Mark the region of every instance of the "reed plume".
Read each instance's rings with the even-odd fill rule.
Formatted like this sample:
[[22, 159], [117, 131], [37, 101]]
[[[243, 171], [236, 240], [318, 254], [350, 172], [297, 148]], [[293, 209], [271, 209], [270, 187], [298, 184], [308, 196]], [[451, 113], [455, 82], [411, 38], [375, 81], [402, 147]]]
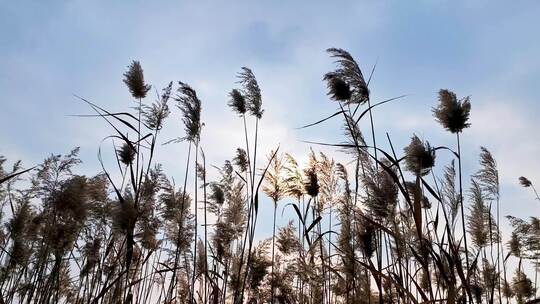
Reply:
[[133, 61], [128, 67], [128, 71], [124, 75], [124, 82], [128, 88], [134, 98], [139, 99], [145, 98], [148, 91], [150, 90], [151, 86], [146, 84], [145, 83], [143, 71], [139, 61]]
[[423, 176], [429, 173], [429, 172], [435, 163], [435, 152], [430, 146], [429, 142], [422, 142], [415, 134], [411, 140], [410, 144], [404, 149], [405, 153], [405, 160], [406, 168], [413, 173], [418, 176]]
[[117, 151], [118, 157], [120, 161], [121, 162], [125, 165], [127, 166], [133, 164], [134, 161], [137, 154], [136, 150], [131, 143], [130, 143], [125, 142]]
[[523, 187], [527, 187], [526, 188], [531, 186], [532, 184], [532, 182], [528, 179], [525, 177], [521, 176], [520, 178], [519, 176], [519, 182]]
[[433, 113], [437, 121], [446, 129], [452, 133], [462, 132], [466, 128], [470, 127], [469, 118], [471, 106], [468, 96], [458, 101], [456, 94], [446, 89], [441, 89], [439, 92], [439, 105], [435, 108], [433, 108]]
[[182, 120], [184, 124], [184, 129], [186, 134], [184, 138], [185, 139], [191, 142], [196, 143], [198, 142], [200, 137], [201, 123], [201, 102], [197, 96], [196, 92], [187, 83], [179, 82], [178, 94], [175, 100], [178, 102], [177, 107], [181, 110], [183, 115]]
[[[342, 49], [332, 48], [327, 50], [331, 57], [335, 58], [338, 67], [335, 71], [328, 73], [323, 78], [328, 81], [330, 95], [337, 100], [342, 100], [346, 103], [359, 104], [363, 104], [369, 100], [369, 90], [363, 76], [362, 71], [352, 56], [346, 51]], [[350, 98], [345, 98], [348, 94]]]
[[328, 73], [323, 77], [327, 82], [328, 92], [327, 94], [333, 99], [337, 101], [343, 101], [345, 102], [350, 99], [352, 95], [350, 87], [348, 83], [347, 83], [336, 74], [334, 73]]
[[243, 96], [245, 99], [245, 106], [250, 113], [252, 115], [260, 119], [264, 111], [262, 108], [262, 102], [261, 91], [259, 87], [258, 83], [251, 69], [246, 67], [242, 67], [242, 71], [238, 74], [239, 82], [243, 87], [242, 94], [230, 93], [236, 95], [230, 97], [238, 99], [233, 102], [234, 106], [234, 110], [240, 113], [239, 110], [242, 110], [242, 106], [238, 107], [238, 103], [240, 102], [239, 96]]
[[233, 110], [234, 111], [239, 114], [242, 115], [246, 113], [247, 107], [246, 100], [243, 94], [237, 89], [233, 89], [229, 94], [230, 98], [230, 100], [228, 104]]

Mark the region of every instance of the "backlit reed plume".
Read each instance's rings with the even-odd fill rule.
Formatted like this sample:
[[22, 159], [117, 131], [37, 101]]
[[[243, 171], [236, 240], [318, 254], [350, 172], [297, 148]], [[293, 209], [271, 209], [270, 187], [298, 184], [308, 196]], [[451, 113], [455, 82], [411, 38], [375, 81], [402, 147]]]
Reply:
[[478, 178], [478, 180], [488, 199], [497, 200], [499, 195], [499, 180], [497, 166], [496, 162], [493, 156], [485, 147], [481, 147], [480, 160], [481, 169], [474, 176]]
[[243, 109], [236, 104], [240, 101], [239, 96], [243, 96], [245, 99], [245, 105], [250, 114], [260, 119], [264, 111], [262, 108], [262, 102], [261, 91], [259, 87], [258, 83], [251, 69], [246, 67], [242, 67], [242, 71], [238, 74], [239, 82], [243, 87], [242, 94], [230, 93], [236, 95], [230, 97], [238, 99], [234, 101], [234, 110], [240, 113], [239, 110]]
[[225, 194], [223, 190], [221, 185], [218, 183], [212, 183], [208, 186], [210, 186], [210, 194], [208, 198], [209, 199], [208, 204], [208, 211], [214, 213], [214, 214], [219, 216], [222, 207], [225, 201]]
[[532, 188], [533, 191], [535, 195], [536, 200], [540, 201], [540, 196], [537, 191], [534, 185], [530, 180], [523, 176], [522, 175], [519, 179], [519, 181], [520, 185], [526, 188]]
[[488, 241], [489, 233], [489, 218], [490, 214], [489, 210], [485, 204], [484, 200], [484, 196], [481, 188], [478, 182], [474, 178], [471, 182], [472, 186], [471, 185], [470, 195], [471, 201], [470, 214], [468, 217], [468, 231], [472, 237], [472, 241], [477, 247], [482, 248], [486, 246]]
[[439, 105], [435, 108], [433, 110], [434, 115], [439, 123], [450, 132], [455, 133], [461, 132], [470, 126], [469, 119], [471, 105], [468, 96], [458, 101], [455, 93], [445, 89], [441, 89], [439, 92]]
[[[338, 66], [336, 70], [325, 75], [324, 79], [328, 81], [330, 95], [337, 100], [342, 100], [346, 103], [363, 104], [369, 100], [369, 91], [360, 68], [352, 56], [346, 51], [342, 49], [331, 48], [326, 51], [335, 59]], [[349, 94], [350, 98], [345, 98]]]
[[12, 218], [7, 223], [8, 231], [10, 231], [11, 246], [9, 249], [9, 259], [7, 265], [7, 269], [13, 271], [15, 267], [26, 264], [32, 253], [32, 239], [38, 235], [36, 235], [40, 220], [36, 221], [37, 213], [33, 209], [29, 202], [24, 201], [18, 205]]
[[371, 258], [375, 253], [377, 245], [376, 234], [376, 229], [371, 221], [364, 219], [366, 218], [361, 218], [358, 224], [357, 237], [358, 241], [358, 245], [361, 251], [366, 257]]
[[519, 181], [520, 185], [522, 185], [524, 187], [529, 187], [533, 184], [532, 183], [530, 180], [523, 176], [521, 176], [520, 178], [519, 176]]
[[285, 255], [291, 254], [297, 252], [300, 245], [297, 235], [295, 233], [296, 228], [294, 226], [293, 221], [289, 221], [286, 227], [281, 227], [279, 230], [276, 241], [278, 250]]
[[518, 232], [514, 231], [513, 231], [507, 245], [508, 245], [509, 253], [516, 257], [520, 258], [522, 253], [522, 246], [523, 248], [521, 237], [522, 237]]
[[279, 201], [284, 197], [286, 188], [285, 187], [283, 172], [284, 168], [283, 159], [283, 155], [278, 155], [274, 156], [275, 151], [271, 151], [268, 156], [268, 160], [270, 161], [270, 165], [264, 177], [264, 181], [263, 185], [262, 190], [275, 204]]
[[245, 173], [248, 169], [249, 163], [246, 151], [245, 150], [241, 148], [237, 148], [235, 157], [233, 158], [233, 162], [238, 168], [241, 173]]
[[443, 195], [443, 199], [446, 207], [450, 223], [454, 229], [457, 218], [459, 210], [459, 201], [458, 194], [455, 183], [456, 183], [456, 174], [455, 163], [453, 159], [450, 164], [445, 167], [444, 173], [441, 183], [442, 181], [441, 191]]
[[250, 291], [250, 298], [248, 298], [248, 303], [256, 303], [258, 299], [264, 297], [264, 290], [261, 285], [264, 279], [268, 273], [268, 269], [271, 265], [271, 262], [268, 258], [268, 251], [269, 243], [263, 241], [254, 249], [252, 253], [250, 271], [248, 275], [248, 280], [247, 284]]
[[144, 78], [143, 70], [139, 62], [140, 61], [133, 61], [129, 67], [128, 65], [128, 71], [124, 75], [124, 83], [128, 86], [129, 90], [134, 98], [139, 99], [145, 98], [147, 94], [151, 87], [150, 85], [146, 85]]
[[[395, 209], [398, 202], [398, 188], [396, 184], [389, 174], [381, 167], [378, 171], [370, 175], [366, 175], [363, 180], [366, 190], [365, 205], [371, 213], [374, 218], [385, 221], [394, 215]], [[385, 160], [384, 163], [388, 166], [390, 166], [389, 161]]]
[[360, 129], [359, 125], [355, 123], [354, 119], [348, 114], [344, 114], [344, 120], [342, 128], [346, 139], [344, 143], [345, 147], [342, 148], [345, 153], [349, 154], [357, 160], [357, 162], [367, 166], [371, 165], [368, 152], [366, 147], [367, 145], [365, 141], [364, 136]]
[[237, 113], [241, 115], [245, 114], [247, 109], [246, 100], [244, 96], [238, 89], [234, 89], [229, 93], [230, 101], [229, 99], [228, 105]]
[[350, 99], [352, 95], [350, 87], [346, 82], [337, 75], [333, 73], [328, 73], [323, 77], [327, 82], [328, 92], [328, 96], [337, 101], [343, 101], [345, 102]]
[[184, 128], [186, 133], [185, 139], [191, 142], [197, 143], [200, 137], [201, 123], [201, 102], [197, 96], [196, 91], [187, 84], [182, 82], [179, 82], [178, 94], [176, 98], [178, 108], [181, 110], [183, 115], [182, 120], [184, 124]]
[[512, 281], [512, 289], [515, 296], [518, 304], [526, 303], [530, 298], [534, 296], [535, 292], [535, 289], [532, 282], [525, 273], [521, 269], [517, 269], [514, 277]]
[[422, 142], [415, 134], [411, 140], [410, 144], [404, 149], [405, 153], [405, 162], [407, 170], [408, 170], [418, 176], [423, 176], [429, 173], [431, 169], [435, 164], [435, 152], [428, 142]]
[[145, 120], [145, 124], [152, 130], [158, 131], [162, 129], [164, 121], [170, 114], [170, 110], [168, 104], [172, 91], [173, 82], [171, 81], [162, 91], [160, 98], [154, 103], [150, 106], [142, 105], [143, 111], [142, 113]]
[[166, 233], [167, 238], [174, 244], [180, 254], [189, 249], [192, 241], [194, 230], [193, 216], [190, 211], [191, 201], [191, 197], [184, 192], [183, 189], [176, 190], [171, 182], [166, 180], [163, 186], [163, 191], [160, 195], [159, 198], [162, 208], [162, 216], [165, 221]]
[[[540, 255], [540, 219], [531, 216], [528, 222], [522, 219], [511, 216], [507, 216], [508, 219], [513, 229], [510, 239], [507, 244], [511, 254], [518, 258], [520, 263], [518, 269], [523, 270], [523, 265], [522, 260], [530, 260], [533, 265], [537, 266]], [[538, 284], [538, 267], [535, 267], [534, 286], [534, 290], [536, 291]]]
[[117, 150], [117, 154], [119, 159], [124, 165], [128, 165], [132, 164], [135, 159], [135, 157], [137, 153], [136, 149], [130, 144], [132, 143], [125, 143]]
[[304, 173], [305, 177], [304, 182], [304, 187], [305, 193], [312, 197], [316, 197], [319, 193], [320, 186], [318, 180], [317, 171], [316, 173], [316, 168], [311, 167], [306, 169], [305, 169]]
[[285, 172], [285, 180], [284, 180], [286, 187], [287, 195], [293, 197], [299, 202], [301, 198], [305, 193], [302, 173], [297, 162], [291, 154], [285, 153], [284, 157], [285, 159], [284, 174]]

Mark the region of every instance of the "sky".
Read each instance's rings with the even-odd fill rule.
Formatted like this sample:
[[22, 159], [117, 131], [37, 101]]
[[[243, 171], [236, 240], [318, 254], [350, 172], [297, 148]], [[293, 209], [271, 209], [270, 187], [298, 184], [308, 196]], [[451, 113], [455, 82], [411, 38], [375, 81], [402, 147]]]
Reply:
[[[297, 127], [316, 121], [336, 111], [337, 105], [328, 99], [322, 75], [335, 67], [325, 50], [330, 47], [342, 48], [352, 53], [366, 75], [376, 66], [370, 86], [373, 102], [406, 94], [406, 98], [379, 107], [373, 112], [379, 143], [387, 149], [386, 131], [400, 153], [414, 133], [436, 146], [455, 147], [455, 138], [434, 121], [430, 110], [437, 104], [437, 91], [442, 88], [450, 89], [460, 97], [470, 96], [472, 104], [471, 127], [462, 135], [465, 180], [478, 169], [480, 146], [488, 148], [498, 161], [501, 183], [501, 215], [540, 216], [540, 202], [534, 200], [533, 193], [518, 186], [517, 178], [523, 174], [540, 186], [540, 124], [539, 120], [540, 42], [538, 38], [540, 7], [539, 1], [353, 1], [188, 1], [0, 1], [0, 154], [12, 161], [20, 158], [26, 166], [36, 165], [51, 153], [65, 153], [79, 145], [83, 162], [79, 172], [94, 174], [100, 170], [97, 153], [101, 140], [111, 132], [102, 120], [71, 116], [92, 113], [75, 95], [81, 96], [114, 112], [135, 105], [121, 78], [131, 60], [140, 60], [147, 80], [158, 91], [172, 81], [181, 81], [191, 84], [202, 100], [204, 128], [201, 141], [209, 164], [219, 166], [234, 155], [235, 148], [243, 144], [242, 122], [227, 106], [228, 92], [236, 86], [236, 75], [242, 66], [251, 67], [262, 90], [264, 114], [260, 124], [260, 151], [264, 154], [277, 147], [303, 160], [311, 148], [303, 140], [338, 143], [342, 138], [339, 119], [301, 131]], [[164, 164], [165, 172], [177, 180], [183, 177], [187, 144], [159, 146], [158, 161]], [[184, 135], [180, 119], [175, 109], [161, 136], [163, 141]], [[262, 206], [261, 226], [271, 223], [271, 204]], [[343, 162], [346, 157], [332, 149], [311, 146], [316, 150], [323, 150]], [[438, 174], [448, 160], [448, 156], [438, 156]], [[363, 133], [369, 134], [369, 126], [362, 124]], [[112, 153], [110, 143], [102, 147]]]

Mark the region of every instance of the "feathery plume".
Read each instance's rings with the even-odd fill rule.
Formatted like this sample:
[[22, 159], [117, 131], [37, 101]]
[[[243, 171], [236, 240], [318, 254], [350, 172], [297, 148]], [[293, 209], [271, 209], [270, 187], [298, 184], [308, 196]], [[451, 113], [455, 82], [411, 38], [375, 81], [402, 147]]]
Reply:
[[221, 186], [217, 183], [212, 183], [208, 186], [210, 186], [210, 194], [208, 198], [209, 199], [208, 206], [208, 210], [213, 213], [217, 215], [218, 215], [225, 201], [225, 194]]
[[173, 82], [171, 81], [168, 86], [164, 88], [161, 96], [158, 101], [154, 103], [150, 106], [142, 105], [143, 111], [142, 113], [145, 120], [145, 123], [150, 129], [158, 131], [162, 129], [163, 123], [170, 113], [168, 102], [171, 94]]
[[[398, 189], [396, 184], [389, 174], [389, 173], [380, 167], [378, 172], [365, 176], [364, 181], [366, 189], [366, 205], [375, 217], [379, 219], [387, 219], [393, 215], [398, 201]], [[389, 167], [391, 167], [390, 161], [384, 158], [383, 162]], [[415, 188], [413, 183], [413, 189]]]
[[527, 276], [524, 272], [517, 268], [512, 284], [512, 288], [518, 303], [525, 303], [527, 299], [531, 298], [534, 294], [536, 290], [533, 285], [533, 283]]
[[455, 93], [445, 89], [441, 89], [439, 92], [439, 105], [435, 108], [433, 108], [433, 113], [436, 119], [444, 128], [453, 133], [457, 133], [470, 126], [468, 122], [470, 113], [471, 105], [468, 96], [458, 101]]
[[327, 73], [323, 79], [327, 81], [328, 95], [333, 99], [337, 101], [348, 101], [351, 97], [351, 90], [349, 85], [342, 79], [334, 73]]
[[252, 70], [246, 67], [242, 67], [242, 71], [238, 74], [239, 82], [243, 87], [242, 92], [244, 97], [246, 101], [247, 110], [254, 116], [260, 119], [264, 111], [262, 108], [262, 102], [261, 91], [258, 84], [254, 74], [253, 74]]
[[444, 176], [442, 182], [442, 187], [441, 191], [443, 195], [443, 201], [448, 211], [449, 215], [449, 220], [453, 228], [454, 227], [457, 217], [459, 209], [459, 201], [458, 197], [459, 195], [456, 188], [456, 172], [454, 160], [452, 160], [450, 165], [446, 166], [444, 172]]
[[242, 172], [242, 173], [247, 171], [249, 163], [248, 161], [247, 154], [245, 150], [241, 148], [237, 148], [236, 152], [236, 156], [233, 159], [233, 163], [238, 167], [240, 172]]
[[180, 87], [178, 89], [179, 94], [177, 96], [176, 101], [178, 102], [177, 106], [182, 112], [183, 116], [182, 121], [184, 122], [184, 126], [186, 133], [185, 139], [194, 142], [198, 142], [200, 137], [201, 123], [201, 102], [197, 96], [196, 91], [187, 84], [182, 82], [179, 82]]
[[524, 187], [529, 187], [533, 184], [532, 183], [530, 180], [523, 176], [522, 176], [520, 177], [519, 178], [519, 183]]
[[269, 167], [264, 177], [264, 182], [262, 190], [267, 196], [271, 198], [274, 203], [275, 204], [282, 199], [285, 194], [285, 185], [283, 173], [283, 155], [274, 155], [275, 151], [271, 151], [268, 156], [269, 161], [271, 162]]
[[511, 238], [508, 242], [508, 247], [510, 251], [510, 254], [514, 255], [516, 257], [521, 257], [522, 251], [522, 242], [519, 234], [515, 231], [514, 230], [511, 234]]
[[[342, 81], [349, 87], [349, 92], [350, 96], [347, 103], [358, 104], [363, 104], [369, 100], [369, 91], [360, 68], [352, 56], [345, 50], [335, 48], [331, 48], [326, 51], [330, 53], [331, 57], [336, 58], [336, 63], [338, 67], [335, 71], [327, 73], [323, 78], [328, 81], [329, 89], [331, 88], [331, 94], [335, 96], [332, 90], [339, 89], [339, 93], [336, 97], [342, 98], [347, 96], [347, 90]], [[339, 79], [336, 83], [335, 79]]]
[[123, 164], [128, 165], [132, 164], [135, 158], [137, 152], [136, 151], [133, 146], [127, 143], [125, 143], [118, 149], [117, 150], [117, 154], [119, 159]]
[[429, 173], [429, 172], [435, 163], [435, 152], [430, 146], [429, 142], [423, 142], [415, 135], [411, 138], [411, 143], [404, 149], [405, 155], [406, 169], [414, 173], [418, 176], [423, 176]]
[[298, 238], [296, 234], [296, 227], [295, 229], [292, 219], [287, 226], [280, 228], [276, 240], [277, 246], [280, 252], [285, 255], [292, 253], [297, 251], [300, 245]]
[[124, 73], [124, 83], [128, 86], [129, 90], [134, 98], [145, 98], [148, 91], [150, 90], [151, 86], [145, 84], [143, 70], [139, 62], [134, 60], [128, 68], [128, 72]]
[[474, 176], [478, 178], [480, 185], [485, 193], [487, 199], [497, 199], [499, 196], [499, 182], [497, 166], [495, 159], [492, 155], [485, 147], [481, 147], [480, 160], [481, 169]]
[[320, 187], [318, 181], [318, 177], [315, 168], [309, 168], [304, 171], [306, 178], [304, 182], [304, 187], [305, 191], [308, 195], [312, 197], [316, 197], [318, 195]]
[[372, 222], [369, 221], [363, 217], [360, 217], [359, 220], [358, 235], [357, 237], [359, 242], [358, 245], [363, 253], [367, 258], [371, 258], [375, 252], [377, 246], [376, 235], [375, 237], [376, 230]]
[[175, 191], [174, 186], [169, 180], [164, 180], [163, 191], [159, 196], [159, 200], [162, 205], [162, 215], [165, 222], [165, 234], [175, 245], [181, 253], [189, 249], [192, 243], [194, 234], [194, 228], [193, 215], [191, 211], [192, 200], [190, 196], [181, 189]]
[[285, 182], [287, 195], [288, 195], [298, 200], [304, 195], [304, 183], [302, 173], [299, 167], [297, 162], [291, 154], [285, 153], [285, 161], [286, 163], [284, 168], [285, 172]]
[[245, 114], [246, 110], [246, 100], [245, 98], [239, 90], [235, 89], [234, 89], [229, 93], [230, 99], [228, 105], [237, 113], [241, 115]]
[[486, 211], [486, 207], [484, 203], [484, 199], [481, 188], [477, 181], [473, 179], [471, 182], [472, 186], [471, 185], [470, 195], [472, 202], [470, 209], [470, 215], [468, 215], [468, 232], [471, 234], [473, 243], [480, 248], [486, 246], [488, 239], [488, 231], [486, 225], [486, 217], [485, 219]]

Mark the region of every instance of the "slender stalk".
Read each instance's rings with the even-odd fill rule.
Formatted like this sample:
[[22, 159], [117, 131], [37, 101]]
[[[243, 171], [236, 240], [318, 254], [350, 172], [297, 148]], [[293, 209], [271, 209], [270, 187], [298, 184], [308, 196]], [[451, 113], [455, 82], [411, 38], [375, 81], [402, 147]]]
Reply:
[[276, 224], [276, 220], [277, 202], [274, 202], [273, 219], [273, 223], [272, 244], [272, 255], [271, 276], [271, 303], [273, 304], [274, 302], [274, 287], [275, 277], [274, 273], [275, 255], [275, 236]]
[[461, 151], [460, 140], [459, 131], [457, 134], [456, 132], [458, 152], [458, 168], [459, 190], [459, 199], [461, 216], [462, 224], [462, 229], [466, 254], [466, 258], [467, 272], [468, 272], [470, 268], [468, 254], [468, 247], [465, 222], [464, 204], [463, 199], [462, 173], [462, 162]]
[[207, 227], [208, 227], [207, 216], [207, 194], [206, 171], [206, 164], [204, 154], [203, 152], [203, 185], [204, 207], [204, 247], [205, 253], [204, 258], [205, 256], [204, 264], [205, 262], [204, 268], [205, 272], [204, 277], [204, 298], [205, 304], [207, 301], [207, 289], [208, 267], [208, 247], [207, 249], [208, 242], [207, 238], [208, 234]]
[[[195, 216], [194, 219], [194, 237], [193, 270], [191, 284], [191, 295], [192, 303], [195, 303], [195, 284], [197, 264], [197, 247], [198, 225], [198, 181], [197, 172], [195, 171], [194, 179], [194, 204], [195, 202], [194, 211]], [[197, 171], [197, 166], [199, 150], [198, 145], [199, 145], [198, 140], [195, 144], [195, 160], [194, 167]]]
[[[252, 208], [251, 216], [253, 217], [251, 231], [249, 239], [248, 254], [246, 266], [247, 267], [244, 275], [243, 282], [247, 281], [246, 280], [249, 272], [250, 267], [249, 267], [251, 259], [251, 252], [253, 243], [256, 224], [257, 218], [257, 212]], [[254, 191], [255, 191], [254, 187], [255, 179], [257, 147], [258, 139], [258, 128], [259, 118], [256, 117], [255, 136], [254, 150], [253, 163], [253, 167], [251, 183], [251, 205], [255, 204], [254, 197]], [[242, 286], [240, 298], [240, 303], [243, 303], [245, 286], [245, 282]]]
[[180, 239], [180, 235], [183, 228], [183, 219], [185, 206], [185, 202], [187, 181], [189, 170], [189, 165], [191, 150], [192, 142], [189, 143], [187, 160], [185, 173], [183, 191], [182, 198], [180, 220], [179, 218], [178, 229], [179, 229], [177, 238], [175, 246], [176, 246], [175, 253], [174, 266], [172, 270], [172, 275], [170, 283], [168, 292], [166, 297], [166, 301], [172, 300], [174, 288], [176, 283], [176, 273], [178, 268], [180, 253], [180, 248], [178, 247]]
[[248, 131], [246, 121], [246, 117], [244, 113], [242, 116], [244, 126], [245, 144], [247, 157], [248, 171], [249, 176], [246, 180], [246, 200], [248, 203], [248, 217], [244, 237], [242, 244], [242, 251], [241, 251], [239, 264], [237, 276], [239, 286], [235, 289], [233, 303], [236, 303], [239, 291], [241, 290], [242, 294], [241, 297], [243, 297], [244, 281], [240, 279], [243, 266], [246, 245], [248, 241], [248, 231], [250, 231], [251, 224], [252, 220], [253, 193], [253, 189], [250, 185], [250, 183], [253, 179], [254, 171], [252, 168], [250, 157], [250, 149], [248, 137]]

